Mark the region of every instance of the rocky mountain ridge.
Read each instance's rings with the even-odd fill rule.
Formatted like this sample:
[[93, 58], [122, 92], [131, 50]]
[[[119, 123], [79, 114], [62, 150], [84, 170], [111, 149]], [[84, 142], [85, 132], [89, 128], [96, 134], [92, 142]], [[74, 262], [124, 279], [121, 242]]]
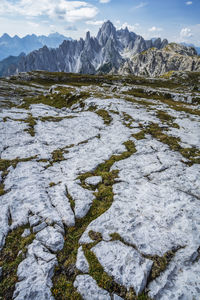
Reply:
[[134, 56], [127, 62], [123, 65], [119, 71], [120, 74], [132, 74], [140, 76], [158, 77], [164, 74], [169, 72], [180, 71], [196, 71], [196, 72], [200, 71], [200, 58], [197, 54], [195, 49], [191, 47], [187, 47], [176, 43], [171, 43], [161, 49], [151, 48], [138, 54]]
[[10, 68], [9, 65], [2, 75], [6, 76], [21, 72], [26, 72], [34, 70], [44, 70], [54, 72], [60, 72], [88, 74], [107, 74], [107, 73], [124, 75], [129, 74], [148, 76], [159, 76], [170, 71], [200, 71], [200, 58], [194, 48], [174, 43], [168, 45], [168, 41], [164, 38], [163, 42], [160, 38], [148, 40], [144, 40], [144, 38], [132, 32], [129, 32], [128, 28], [117, 30], [111, 22], [107, 21], [101, 27], [96, 37], [91, 37], [90, 32], [87, 32], [85, 40], [81, 38], [79, 41], [75, 40], [65, 40], [58, 48], [50, 49], [46, 46], [38, 50], [34, 51], [18, 60], [14, 67]]
[[[148, 49], [154, 47], [161, 49], [168, 44], [168, 40], [162, 40], [159, 38], [153, 41], [151, 40], [146, 41], [140, 36], [132, 32], [129, 32], [128, 28], [117, 30], [111, 22], [107, 20], [100, 29], [96, 37], [91, 37], [89, 32], [87, 32], [85, 40], [81, 38], [79, 41], [75, 40], [71, 41], [65, 41], [56, 49], [50, 49], [46, 46], [36, 51], [32, 52], [20, 60], [16, 67], [16, 73], [21, 72], [35, 70], [60, 71], [68, 72], [93, 74], [102, 72], [104, 73], [108, 73], [112, 71], [117, 71], [124, 62], [132, 56], [140, 52]], [[6, 76], [13, 73], [8, 69]]]

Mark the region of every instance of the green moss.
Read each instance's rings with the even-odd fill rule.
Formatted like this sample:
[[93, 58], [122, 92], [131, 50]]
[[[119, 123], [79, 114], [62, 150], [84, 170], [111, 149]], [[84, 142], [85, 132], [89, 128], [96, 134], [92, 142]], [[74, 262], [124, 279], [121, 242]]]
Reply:
[[140, 295], [136, 296], [135, 292], [134, 291], [132, 287], [128, 290], [124, 287], [116, 282], [113, 278], [106, 273], [95, 255], [90, 249], [96, 245], [96, 243], [90, 243], [92, 244], [83, 245], [84, 254], [87, 259], [89, 263], [89, 275], [93, 277], [96, 281], [99, 287], [100, 287], [106, 290], [111, 294], [115, 294], [114, 293], [127, 300], [151, 300], [145, 292]]
[[123, 123], [125, 126], [131, 129], [132, 129], [132, 125], [134, 121], [134, 119], [128, 114], [123, 112], [123, 121], [124, 119]]
[[162, 257], [156, 255], [154, 256], [147, 256], [146, 258], [150, 259], [154, 262], [153, 265], [150, 276], [149, 281], [151, 281], [155, 279], [160, 276], [161, 273], [165, 271], [170, 262], [174, 256], [177, 250], [175, 251], [169, 251], [165, 253]]
[[53, 151], [52, 154], [52, 158], [53, 162], [59, 162], [64, 160], [65, 159], [63, 155], [63, 149], [57, 149]]
[[163, 123], [167, 123], [171, 122], [169, 123], [173, 122], [175, 118], [170, 115], [167, 113], [161, 110], [158, 110], [157, 112], [157, 116]]
[[138, 99], [136, 100], [135, 98], [131, 97], [126, 97], [123, 99], [129, 102], [130, 102], [144, 106], [151, 107], [151, 106], [155, 106], [156, 104], [150, 101], [146, 101], [142, 99], [138, 100]]
[[132, 135], [135, 139], [140, 140], [145, 139], [145, 132], [146, 131], [142, 130], [141, 131], [135, 134], [132, 134]]
[[165, 73], [161, 76], [160, 77], [160, 78], [164, 78], [168, 79], [173, 75], [174, 71], [169, 71]]
[[31, 115], [30, 113], [28, 118], [23, 121], [27, 123], [28, 123], [28, 129], [23, 130], [27, 132], [32, 136], [35, 136], [34, 126], [37, 124], [33, 116], [32, 117], [32, 113]]
[[109, 125], [112, 121], [112, 118], [106, 110], [101, 109], [94, 112], [99, 115], [99, 116], [103, 118], [104, 122], [105, 125]]
[[45, 121], [50, 122], [59, 122], [65, 119], [72, 119], [76, 117], [72, 116], [67, 116], [63, 117], [53, 116], [44, 116], [46, 117], [42, 117], [38, 118], [43, 122], [47, 122]]
[[72, 211], [74, 212], [75, 206], [75, 202], [68, 190], [66, 186], [66, 195], [70, 203]]
[[84, 100], [90, 96], [90, 94], [86, 92], [81, 92], [78, 94], [74, 94], [69, 91], [66, 88], [65, 92], [57, 94], [49, 94], [45, 96], [43, 95], [39, 96], [35, 98], [25, 98], [24, 97], [23, 102], [20, 106], [20, 108], [24, 108], [28, 109], [32, 104], [40, 104], [40, 103], [54, 107], [60, 109], [64, 107], [70, 108], [73, 104], [80, 103]]
[[[9, 233], [6, 239], [5, 245], [3, 249], [0, 253], [0, 265], [3, 269], [2, 278], [0, 281], [0, 299], [10, 300], [12, 297], [14, 291], [15, 285], [17, 282], [17, 270], [18, 266], [23, 259], [26, 252], [26, 246], [27, 246], [32, 242], [34, 238], [34, 234], [30, 234], [30, 236], [23, 238], [21, 236], [25, 228], [29, 228], [27, 226], [23, 226], [21, 227], [16, 229]], [[18, 253], [21, 252], [20, 254]]]
[[97, 232], [95, 232], [91, 230], [91, 232], [90, 230], [88, 234], [91, 239], [97, 242], [98, 242], [102, 241], [102, 237], [101, 233]]

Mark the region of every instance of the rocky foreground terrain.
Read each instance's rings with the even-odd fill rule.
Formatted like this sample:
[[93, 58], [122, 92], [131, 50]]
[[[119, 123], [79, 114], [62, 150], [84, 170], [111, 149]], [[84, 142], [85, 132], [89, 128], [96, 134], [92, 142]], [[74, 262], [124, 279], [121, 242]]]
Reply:
[[200, 124], [200, 73], [187, 73], [179, 72], [169, 73], [158, 79], [148, 79], [130, 76], [95, 76], [59, 73], [31, 72], [0, 80], [0, 156], [0, 299], [41, 299], [83, 299], [90, 300], [125, 299], [198, 300], [200, 293], [200, 179]]

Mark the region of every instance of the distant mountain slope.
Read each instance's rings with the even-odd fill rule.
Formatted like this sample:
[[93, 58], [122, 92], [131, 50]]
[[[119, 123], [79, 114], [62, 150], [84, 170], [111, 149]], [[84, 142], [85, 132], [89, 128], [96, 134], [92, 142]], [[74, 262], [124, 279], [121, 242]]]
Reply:
[[[56, 49], [50, 49], [46, 46], [41, 49], [32, 52], [25, 57], [21, 59], [19, 63], [16, 67], [17, 72], [36, 70], [58, 71], [93, 74], [103, 72], [103, 73], [116, 72], [124, 62], [134, 55], [150, 48], [155, 47], [161, 49], [168, 44], [168, 40], [162, 40], [159, 38], [153, 41], [151, 40], [146, 41], [140, 36], [126, 29], [128, 28], [117, 30], [110, 21], [106, 21], [100, 29], [96, 37], [91, 37], [89, 31], [86, 35], [85, 41], [82, 38], [78, 41], [65, 41]], [[11, 74], [9, 71], [7, 75]]]
[[65, 39], [69, 40], [70, 38], [64, 36], [57, 33], [54, 33], [47, 36], [41, 35], [42, 36], [37, 36], [33, 34], [32, 35], [28, 35], [22, 38], [21, 38], [16, 35], [14, 37], [10, 37], [8, 34], [4, 34], [4, 35], [0, 37], [0, 60], [6, 58], [11, 55], [12, 56], [17, 56], [24, 51], [25, 55], [34, 50], [36, 50], [46, 45], [46, 46], [54, 48], [59, 46]]
[[0, 77], [4, 75], [4, 74], [8, 72], [12, 73], [15, 69], [16, 67], [16, 65], [20, 60], [24, 55], [25, 57], [25, 53], [22, 53], [18, 56], [10, 56], [1, 61], [0, 62]]
[[200, 47], [195, 46], [194, 44], [190, 44], [186, 43], [182, 42], [184, 43], [180, 43], [183, 45], [189, 47], [194, 47], [196, 50], [198, 55], [200, 55]]

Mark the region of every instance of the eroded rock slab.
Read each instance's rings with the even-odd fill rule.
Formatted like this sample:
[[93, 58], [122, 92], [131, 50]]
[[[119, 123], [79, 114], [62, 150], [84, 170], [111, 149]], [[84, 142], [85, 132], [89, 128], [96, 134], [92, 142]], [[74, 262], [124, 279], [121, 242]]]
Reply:
[[80, 275], [78, 276], [77, 276], [75, 281], [74, 284], [78, 291], [80, 293], [84, 300], [96, 300], [94, 299], [103, 300], [110, 300], [111, 298], [108, 292], [98, 286], [96, 282], [91, 276], [87, 275]]
[[128, 289], [132, 286], [137, 294], [141, 293], [144, 289], [146, 285], [148, 277], [152, 267], [153, 263], [151, 260], [146, 259], [139, 254], [135, 249], [129, 246], [124, 245], [121, 241], [106, 242], [102, 241], [94, 247], [93, 246], [92, 250], [95, 254], [106, 272], [107, 273], [114, 278], [117, 283], [124, 286]]

